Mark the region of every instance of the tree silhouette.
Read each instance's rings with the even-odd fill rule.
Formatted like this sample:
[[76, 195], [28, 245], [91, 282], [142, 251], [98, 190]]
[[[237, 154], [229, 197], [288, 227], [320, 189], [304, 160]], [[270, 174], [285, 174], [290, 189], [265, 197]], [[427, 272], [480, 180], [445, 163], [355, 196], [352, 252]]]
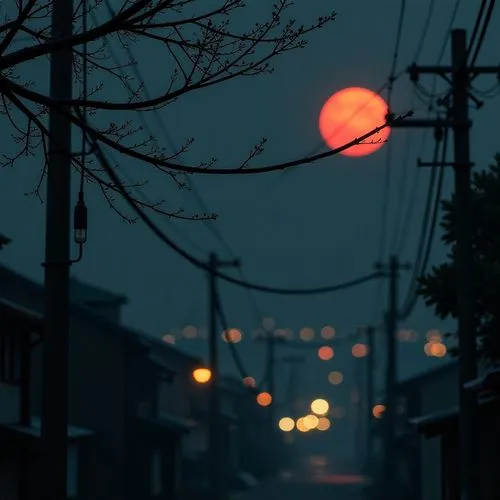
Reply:
[[[1, 166], [12, 166], [22, 157], [35, 157], [37, 150], [42, 149], [45, 155], [40, 181], [33, 192], [37, 195], [47, 167], [47, 142], [58, 139], [50, 137], [47, 118], [49, 109], [55, 107], [70, 117], [73, 126], [84, 131], [103, 148], [134, 160], [143, 162], [166, 174], [181, 188], [187, 188], [185, 173], [239, 173], [248, 170], [249, 162], [262, 152], [266, 139], [260, 139], [243, 157], [240, 164], [229, 170], [213, 168], [216, 160], [212, 158], [195, 165], [183, 165], [179, 159], [187, 150], [193, 139], [189, 139], [174, 152], [136, 121], [139, 113], [157, 111], [191, 93], [236, 79], [272, 73], [275, 60], [282, 55], [306, 46], [308, 36], [335, 20], [334, 12], [320, 17], [307, 26], [296, 23], [292, 0], [279, 0], [256, 11], [245, 0], [218, 0], [211, 2], [199, 0], [77, 0], [74, 5], [73, 16], [74, 34], [68, 40], [51, 39], [52, 2], [31, 0], [2, 1], [0, 12], [5, 20], [0, 27], [0, 115], [11, 127], [14, 152], [1, 152]], [[72, 47], [75, 87], [81, 88], [84, 72], [99, 80], [85, 95], [80, 94], [68, 101], [54, 101], [41, 83], [46, 79], [30, 74], [30, 64], [36, 61], [44, 62], [52, 52], [68, 47]], [[87, 181], [98, 184], [111, 205], [118, 190], [93, 161], [91, 149], [84, 164], [78, 155], [73, 155], [72, 161], [76, 170], [82, 170]], [[150, 76], [150, 81], [142, 78], [132, 51], [134, 46], [152, 53], [163, 69]], [[173, 217], [188, 218], [179, 211], [165, 210], [160, 203], [149, 203], [134, 196], [135, 201], [142, 206]], [[125, 64], [116, 64], [115, 49], [120, 51]], [[122, 180], [122, 186], [137, 187]], [[20, 41], [25, 46], [16, 49]]]
[[[474, 291], [475, 297], [474, 310], [477, 328], [479, 352], [486, 361], [492, 363], [500, 361], [500, 211], [500, 154], [496, 154], [494, 163], [487, 170], [474, 173], [472, 179], [472, 195], [471, 199], [473, 227], [474, 275]], [[456, 220], [455, 199], [453, 195], [451, 200], [442, 201], [443, 216], [441, 226], [445, 230], [441, 240], [450, 248], [447, 262], [433, 267], [431, 271], [420, 280], [418, 293], [424, 297], [427, 305], [434, 307], [436, 314], [442, 318], [457, 317], [456, 280]]]

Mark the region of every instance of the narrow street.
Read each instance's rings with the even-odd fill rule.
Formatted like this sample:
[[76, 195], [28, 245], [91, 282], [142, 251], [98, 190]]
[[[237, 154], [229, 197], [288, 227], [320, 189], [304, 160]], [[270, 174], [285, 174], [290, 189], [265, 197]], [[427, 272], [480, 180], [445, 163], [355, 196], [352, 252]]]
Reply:
[[301, 500], [305, 499], [310, 500], [364, 500], [363, 493], [363, 478], [351, 475], [332, 475], [334, 474], [315, 477], [285, 477], [261, 484], [254, 489], [236, 498], [239, 500]]

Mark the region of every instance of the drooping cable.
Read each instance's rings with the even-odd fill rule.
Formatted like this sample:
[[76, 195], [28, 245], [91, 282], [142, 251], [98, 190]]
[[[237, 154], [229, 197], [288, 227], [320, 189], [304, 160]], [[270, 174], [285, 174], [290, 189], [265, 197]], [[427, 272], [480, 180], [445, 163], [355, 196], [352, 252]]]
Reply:
[[133, 200], [128, 192], [121, 184], [117, 175], [111, 167], [99, 144], [90, 137], [89, 139], [93, 142], [95, 149], [95, 153], [100, 164], [107, 174], [112, 182], [116, 185], [124, 199], [130, 207], [136, 214], [157, 237], [178, 254], [194, 266], [207, 272], [211, 272], [220, 278], [232, 284], [267, 293], [285, 295], [311, 295], [328, 293], [347, 289], [370, 281], [379, 277], [382, 273], [376, 272], [350, 281], [335, 285], [310, 288], [285, 288], [273, 287], [244, 281], [211, 269], [209, 265], [193, 256], [188, 252], [177, 244], [160, 229], [137, 203]]

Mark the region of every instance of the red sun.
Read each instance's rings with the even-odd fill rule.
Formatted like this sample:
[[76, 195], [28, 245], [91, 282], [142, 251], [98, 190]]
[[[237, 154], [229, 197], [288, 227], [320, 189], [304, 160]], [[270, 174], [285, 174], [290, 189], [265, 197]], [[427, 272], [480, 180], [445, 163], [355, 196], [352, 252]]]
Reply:
[[[324, 141], [331, 149], [335, 149], [369, 132], [375, 128], [385, 124], [388, 106], [381, 96], [367, 89], [358, 87], [350, 87], [333, 94], [325, 103], [320, 113], [319, 120], [319, 129]], [[355, 157], [369, 155], [381, 148], [390, 134], [390, 128], [386, 127], [360, 144], [351, 147], [341, 152], [342, 155]]]

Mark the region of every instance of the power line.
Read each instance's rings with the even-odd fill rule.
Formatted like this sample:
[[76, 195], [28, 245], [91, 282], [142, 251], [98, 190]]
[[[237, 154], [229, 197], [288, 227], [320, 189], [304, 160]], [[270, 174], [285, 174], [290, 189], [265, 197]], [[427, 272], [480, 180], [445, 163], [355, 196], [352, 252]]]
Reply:
[[[417, 274], [414, 273], [410, 290], [401, 310], [400, 317], [404, 320], [409, 316], [416, 306], [418, 299], [417, 291], [418, 281], [425, 273], [427, 268], [434, 239], [439, 209], [441, 201], [441, 196], [444, 177], [447, 149], [448, 130], [445, 128], [440, 163], [438, 168], [439, 170], [432, 211], [425, 249], [423, 248], [421, 260]], [[418, 269], [415, 266], [414, 270]]]
[[168, 246], [177, 253], [194, 266], [205, 271], [210, 272], [227, 282], [243, 287], [267, 293], [285, 295], [312, 295], [328, 293], [347, 289], [370, 281], [379, 277], [381, 273], [377, 272], [355, 279], [335, 285], [331, 285], [312, 288], [281, 288], [247, 282], [233, 277], [212, 269], [204, 262], [196, 258], [176, 243], [160, 229], [130, 195], [127, 191], [121, 184], [117, 175], [110, 166], [100, 146], [95, 140], [93, 136], [89, 134], [92, 141], [95, 147], [95, 152], [102, 167], [107, 173], [111, 180], [117, 187], [123, 197], [132, 209], [154, 234]]
[[472, 68], [475, 64], [484, 41], [488, 28], [490, 24], [493, 11], [495, 6], [496, 0], [491, 0], [487, 10], [482, 28], [474, 53], [471, 58], [470, 65]]

